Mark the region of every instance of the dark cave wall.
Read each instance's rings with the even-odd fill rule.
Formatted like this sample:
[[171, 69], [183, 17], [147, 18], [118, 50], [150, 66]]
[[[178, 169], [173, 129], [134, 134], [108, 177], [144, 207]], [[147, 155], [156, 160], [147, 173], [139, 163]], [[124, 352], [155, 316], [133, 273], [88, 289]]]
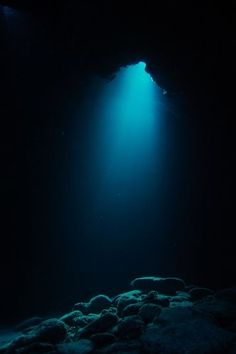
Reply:
[[[143, 6], [102, 1], [96, 6], [86, 2], [76, 5], [72, 2], [67, 2], [60, 8], [39, 4], [37, 8], [23, 5], [22, 20], [13, 27], [6, 26], [5, 17], [0, 12], [2, 77], [1, 82], [1, 111], [3, 136], [1, 142], [3, 154], [2, 203], [3, 208], [1, 273], [4, 286], [2, 293], [3, 317], [14, 318], [35, 311], [45, 311], [62, 307], [68, 292], [88, 296], [91, 286], [85, 275], [73, 270], [73, 285], [69, 279], [72, 269], [72, 262], [63, 267], [61, 263], [62, 250], [58, 251], [58, 245], [64, 245], [64, 234], [69, 226], [62, 219], [56, 227], [57, 219], [62, 218], [67, 211], [62, 203], [67, 188], [59, 186], [67, 181], [63, 175], [58, 176], [56, 169], [60, 164], [60, 158], [67, 150], [67, 141], [62, 139], [61, 132], [70, 128], [72, 113], [78, 99], [82, 102], [86, 94], [86, 84], [94, 74], [109, 77], [121, 66], [141, 60], [147, 62], [147, 68], [160, 86], [168, 90], [170, 103], [182, 112], [172, 127], [177, 137], [182, 158], [180, 164], [184, 171], [175, 188], [180, 188], [179, 199], [174, 203], [177, 211], [180, 202], [185, 205], [173, 215], [173, 224], [170, 228], [177, 245], [166, 265], [168, 270], [176, 266], [184, 279], [216, 288], [232, 285], [234, 280], [234, 259], [233, 236], [235, 232], [232, 193], [234, 189], [235, 140], [233, 136], [234, 98], [230, 86], [234, 76], [231, 54], [232, 50], [231, 11], [226, 7], [220, 7], [212, 2], [190, 4], [167, 1], [154, 10], [154, 3], [149, 1]], [[104, 278], [101, 283], [97, 282], [93, 287], [106, 289], [110, 286]], [[124, 280], [119, 279], [119, 286], [116, 279], [111, 286], [118, 291]], [[58, 209], [52, 225], [51, 208], [56, 205]], [[55, 301], [55, 295], [59, 291], [61, 295]], [[66, 284], [62, 291], [61, 286], [62, 281]], [[87, 286], [82, 290], [81, 282]], [[183, 259], [189, 262], [187, 268]], [[80, 281], [79, 290], [77, 283], [79, 277]]]

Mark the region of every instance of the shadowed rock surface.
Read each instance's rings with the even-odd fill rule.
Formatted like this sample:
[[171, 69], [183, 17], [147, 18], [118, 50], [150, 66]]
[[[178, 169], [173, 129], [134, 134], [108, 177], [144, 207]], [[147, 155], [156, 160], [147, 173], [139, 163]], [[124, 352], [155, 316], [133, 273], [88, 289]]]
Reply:
[[136, 279], [130, 283], [138, 290], [124, 292], [111, 298], [105, 295], [94, 296], [88, 303], [77, 303], [73, 308], [81, 308], [67, 313], [60, 317], [46, 320], [27, 320], [18, 325], [17, 329], [22, 329], [13, 340], [4, 341], [0, 349], [0, 354], [36, 354], [40, 353], [59, 354], [87, 354], [91, 353], [102, 354], [110, 353], [131, 354], [235, 354], [236, 338], [236, 316], [235, 289], [227, 289], [214, 293], [213, 290], [196, 287], [185, 286], [185, 282], [177, 278], [144, 277]]

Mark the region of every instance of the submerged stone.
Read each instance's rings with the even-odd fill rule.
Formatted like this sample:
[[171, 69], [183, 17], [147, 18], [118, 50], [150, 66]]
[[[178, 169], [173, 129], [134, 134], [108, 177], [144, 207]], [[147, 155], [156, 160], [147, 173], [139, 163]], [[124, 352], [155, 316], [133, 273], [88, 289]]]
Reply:
[[31, 327], [33, 327], [37, 325], [43, 321], [44, 319], [43, 317], [35, 316], [34, 317], [27, 319], [17, 325], [15, 328], [16, 331], [23, 331]]
[[93, 334], [107, 331], [117, 323], [118, 319], [116, 315], [111, 313], [107, 313], [105, 314], [100, 316], [86, 326], [81, 330], [80, 330], [78, 334], [80, 338], [87, 337]]
[[161, 293], [162, 294], [170, 295], [174, 295], [177, 291], [185, 290], [185, 284], [183, 280], [179, 278], [175, 278], [167, 277], [169, 278], [151, 277], [140, 277], [142, 278], [138, 278], [134, 279], [131, 283], [131, 286], [139, 290], [155, 290]]
[[48, 319], [39, 324], [32, 332], [33, 338], [34, 336], [34, 341], [39, 341], [51, 343], [58, 343], [62, 341], [66, 338], [67, 332], [67, 328], [64, 322], [60, 320], [56, 319]]
[[87, 306], [88, 311], [91, 313], [100, 313], [103, 309], [107, 309], [108, 308], [112, 305], [112, 301], [108, 296], [104, 295], [98, 295], [94, 297], [93, 297], [90, 301]]
[[155, 304], [151, 304], [151, 303], [149, 304], [145, 304], [141, 307], [139, 311], [139, 315], [142, 319], [144, 322], [148, 323], [153, 321], [153, 319], [159, 316], [162, 310], [160, 306]]
[[132, 285], [138, 289], [119, 294], [112, 299], [104, 295], [99, 295], [92, 298], [88, 303], [82, 302], [76, 304], [73, 311], [65, 314], [58, 319], [54, 318], [46, 320], [39, 318], [32, 318], [20, 324], [22, 331], [13, 336], [8, 336], [8, 340], [1, 341], [2, 346], [0, 350], [0, 354], [37, 354], [41, 353], [60, 354], [107, 354], [111, 353], [122, 354], [220, 354], [228, 353], [235, 354], [236, 333], [236, 315], [235, 288], [227, 289], [219, 291], [213, 295], [211, 290], [197, 287], [187, 288], [182, 280], [178, 278], [143, 277], [133, 280]]
[[67, 343], [61, 344], [57, 346], [57, 350], [52, 354], [87, 354], [92, 353], [94, 349], [94, 345], [93, 342], [87, 339], [81, 339], [81, 340], [71, 343]]
[[142, 305], [143, 307], [143, 303], [139, 302], [141, 303], [132, 303], [126, 306], [122, 311], [120, 317], [124, 317], [138, 314], [138, 313], [140, 309]]
[[114, 297], [112, 301], [114, 305], [118, 305], [117, 304], [120, 299], [127, 298], [125, 299], [129, 298], [136, 299], [137, 301], [141, 300], [142, 292], [143, 291], [137, 290], [130, 290], [132, 291], [125, 292], [118, 295]]
[[201, 299], [210, 295], [213, 295], [214, 292], [210, 289], [206, 288], [202, 288], [196, 287], [197, 288], [193, 288], [189, 291], [189, 295], [191, 296], [192, 301], [196, 301]]
[[88, 307], [87, 303], [83, 302], [79, 302], [75, 304], [74, 303], [73, 310], [77, 310], [81, 311], [84, 315], [86, 315], [90, 312], [88, 312]]
[[72, 326], [77, 324], [79, 321], [82, 316], [83, 318], [83, 315], [81, 311], [77, 310], [76, 310], [72, 312], [71, 312], [67, 314], [66, 314], [60, 318], [60, 320], [67, 324]]
[[114, 328], [114, 332], [118, 337], [128, 339], [136, 338], [140, 336], [144, 329], [144, 323], [141, 318], [140, 316], [136, 315], [132, 316], [128, 316], [120, 320], [115, 329]]
[[176, 306], [176, 307], [163, 308], [159, 316], [155, 318], [154, 322], [160, 325], [167, 325], [175, 323], [177, 324], [192, 320], [201, 318], [209, 321], [214, 322], [214, 319], [212, 315], [207, 313], [204, 313], [192, 307], [187, 306], [187, 307], [180, 306]]
[[142, 346], [140, 342], [135, 340], [121, 340], [123, 341], [119, 341], [108, 346], [101, 351], [101, 353], [108, 354], [113, 354], [111, 353], [120, 354], [137, 354], [141, 353]]
[[46, 353], [50, 353], [54, 352], [54, 347], [52, 344], [46, 343], [33, 343], [25, 347], [21, 348], [17, 350], [17, 354], [35, 354]]
[[171, 354], [206, 354], [227, 353], [235, 338], [233, 334], [218, 327], [213, 323], [203, 319], [196, 319], [192, 320], [188, 320], [183, 322], [173, 323], [167, 326], [162, 327], [153, 325], [147, 327], [145, 332], [141, 337], [146, 353]]
[[127, 306], [131, 304], [135, 304], [138, 303], [138, 299], [135, 297], [123, 297], [121, 298], [120, 298], [117, 304], [117, 312], [118, 316], [121, 316], [123, 311]]
[[145, 303], [153, 303], [157, 305], [159, 305], [163, 307], [168, 307], [170, 303], [171, 297], [167, 295], [162, 295], [160, 294], [156, 291], [153, 290], [149, 292], [149, 293], [142, 296], [142, 301]]
[[112, 333], [106, 332], [102, 333], [100, 333], [92, 335], [90, 338], [94, 343], [97, 347], [101, 347], [107, 345], [108, 345], [116, 341], [116, 337]]
[[194, 308], [202, 312], [202, 313], [209, 314], [214, 317], [215, 320], [222, 326], [229, 326], [235, 321], [236, 317], [236, 305], [235, 303], [216, 298], [212, 297], [213, 298], [205, 298], [199, 301], [194, 303]]

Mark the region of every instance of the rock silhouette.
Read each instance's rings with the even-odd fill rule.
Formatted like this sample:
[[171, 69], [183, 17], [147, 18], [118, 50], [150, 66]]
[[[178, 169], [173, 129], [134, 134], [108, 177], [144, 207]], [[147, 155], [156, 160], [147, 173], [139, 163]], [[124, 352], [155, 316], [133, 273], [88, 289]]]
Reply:
[[74, 305], [73, 310], [57, 318], [45, 319], [36, 317], [25, 321], [16, 327], [18, 335], [15, 339], [4, 344], [0, 349], [1, 354], [36, 354], [40, 353], [59, 354], [104, 354], [108, 353], [125, 354], [229, 354], [235, 353], [236, 341], [236, 303], [235, 288], [222, 290], [215, 293], [210, 289], [186, 285], [182, 279], [174, 278], [142, 277], [131, 281], [131, 286], [136, 289], [110, 297], [103, 295], [97, 295], [88, 302], [81, 302]]

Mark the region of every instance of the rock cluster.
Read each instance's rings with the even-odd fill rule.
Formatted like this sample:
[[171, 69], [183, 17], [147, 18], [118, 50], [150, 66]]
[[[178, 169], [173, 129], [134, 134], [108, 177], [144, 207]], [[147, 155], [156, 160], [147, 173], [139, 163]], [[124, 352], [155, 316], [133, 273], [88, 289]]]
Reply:
[[120, 354], [223, 354], [236, 354], [236, 288], [226, 289], [215, 293], [209, 289], [186, 285], [183, 280], [175, 278], [143, 277], [134, 279], [131, 283], [132, 290], [120, 294], [112, 298], [105, 295], [99, 295], [93, 298], [88, 303], [80, 302], [74, 305], [72, 311], [59, 317], [45, 320], [37, 317], [23, 322], [16, 327], [19, 332], [18, 337], [0, 348], [0, 353], [7, 354], [37, 354], [41, 353], [56, 354], [107, 354], [111, 353]]

